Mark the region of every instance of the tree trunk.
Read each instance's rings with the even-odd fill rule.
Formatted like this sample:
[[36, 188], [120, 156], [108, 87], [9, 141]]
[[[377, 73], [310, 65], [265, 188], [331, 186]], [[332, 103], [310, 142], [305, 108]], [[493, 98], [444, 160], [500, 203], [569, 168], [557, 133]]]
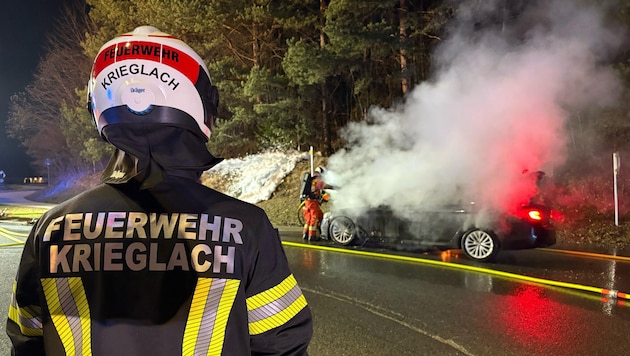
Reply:
[[407, 56], [406, 52], [405, 47], [407, 40], [407, 34], [406, 27], [408, 8], [408, 0], [400, 0], [399, 7], [399, 29], [400, 51], [400, 59], [401, 81], [401, 91], [404, 96], [409, 90], [409, 75], [407, 65]]
[[[322, 133], [324, 145], [324, 151], [326, 155], [332, 154], [332, 132], [330, 120], [328, 113], [328, 92], [326, 83], [326, 79], [321, 85], [321, 115]], [[327, 6], [326, 0], [320, 0], [320, 50], [324, 51], [325, 43], [325, 36], [324, 32], [325, 18], [325, 14]]]

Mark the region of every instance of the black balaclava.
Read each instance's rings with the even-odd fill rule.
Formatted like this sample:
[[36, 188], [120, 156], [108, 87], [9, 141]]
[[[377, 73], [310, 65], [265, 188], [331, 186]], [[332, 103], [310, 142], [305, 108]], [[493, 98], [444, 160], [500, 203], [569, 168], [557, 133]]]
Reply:
[[109, 124], [102, 129], [103, 137], [117, 149], [114, 153], [101, 177], [102, 182], [108, 184], [121, 184], [133, 181], [140, 184], [140, 189], [150, 188], [163, 181], [166, 175], [172, 175], [191, 178], [198, 180], [203, 172], [219, 163], [224, 159], [215, 157], [206, 149], [205, 140], [200, 135], [179, 127], [156, 123]]

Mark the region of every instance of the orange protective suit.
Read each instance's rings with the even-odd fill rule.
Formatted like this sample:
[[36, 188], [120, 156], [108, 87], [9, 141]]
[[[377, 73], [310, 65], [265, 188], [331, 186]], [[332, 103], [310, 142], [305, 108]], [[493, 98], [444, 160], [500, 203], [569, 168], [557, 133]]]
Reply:
[[311, 192], [305, 201], [305, 205], [303, 209], [303, 213], [305, 220], [305, 224], [303, 228], [303, 238], [310, 241], [319, 239], [320, 227], [323, 217], [323, 212], [320, 206], [322, 201], [327, 201], [327, 195], [323, 190], [325, 185], [321, 178], [318, 174], [315, 174], [312, 181]]

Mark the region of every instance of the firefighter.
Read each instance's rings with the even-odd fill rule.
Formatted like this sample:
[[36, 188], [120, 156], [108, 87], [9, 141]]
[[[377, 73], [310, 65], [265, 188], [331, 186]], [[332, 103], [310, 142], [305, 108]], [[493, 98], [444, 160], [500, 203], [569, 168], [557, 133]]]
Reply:
[[241, 355], [260, 354], [305, 355], [312, 335], [312, 316], [304, 296], [289, 268], [278, 233], [262, 209], [217, 192], [199, 183], [201, 173], [219, 162], [206, 148], [217, 112], [218, 95], [202, 59], [183, 42], [153, 27], [143, 26], [105, 43], [95, 59], [88, 86], [88, 106], [100, 135], [116, 149], [102, 176], [102, 184], [52, 208], [37, 221], [26, 242], [14, 285], [6, 329], [12, 344], [12, 355], [170, 355]]
[[323, 189], [330, 189], [332, 187], [324, 183], [323, 176], [325, 168], [320, 166], [315, 169], [311, 182], [310, 191], [305, 200], [305, 204], [303, 210], [305, 221], [303, 228], [303, 240], [316, 241], [320, 239], [320, 227], [323, 217], [323, 212], [321, 208], [321, 204], [329, 200], [329, 194]]
[[528, 203], [536, 205], [537, 204], [549, 205], [553, 202], [555, 194], [555, 188], [553, 183], [544, 171], [539, 170], [534, 172], [524, 169], [522, 174], [526, 174], [526, 177], [534, 184], [530, 184], [531, 188], [531, 192], [529, 195], [529, 199]]

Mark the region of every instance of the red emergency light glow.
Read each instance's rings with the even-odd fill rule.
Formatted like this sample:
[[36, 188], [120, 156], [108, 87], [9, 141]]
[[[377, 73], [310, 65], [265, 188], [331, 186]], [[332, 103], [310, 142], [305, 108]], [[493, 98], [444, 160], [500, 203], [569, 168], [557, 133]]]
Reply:
[[544, 209], [540, 209], [535, 207], [527, 206], [522, 207], [518, 215], [522, 219], [537, 223], [540, 222], [544, 222], [551, 217], [546, 213]]
[[539, 208], [534, 206], [522, 206], [517, 216], [520, 218], [531, 222], [538, 223], [560, 223], [564, 222], [564, 216], [561, 212], [556, 210], [543, 208]]
[[535, 221], [539, 221], [543, 220], [541, 211], [537, 210], [529, 210], [527, 214], [530, 219]]
[[564, 220], [564, 214], [556, 210], [551, 210], [550, 215], [550, 219], [559, 222], [563, 222]]

